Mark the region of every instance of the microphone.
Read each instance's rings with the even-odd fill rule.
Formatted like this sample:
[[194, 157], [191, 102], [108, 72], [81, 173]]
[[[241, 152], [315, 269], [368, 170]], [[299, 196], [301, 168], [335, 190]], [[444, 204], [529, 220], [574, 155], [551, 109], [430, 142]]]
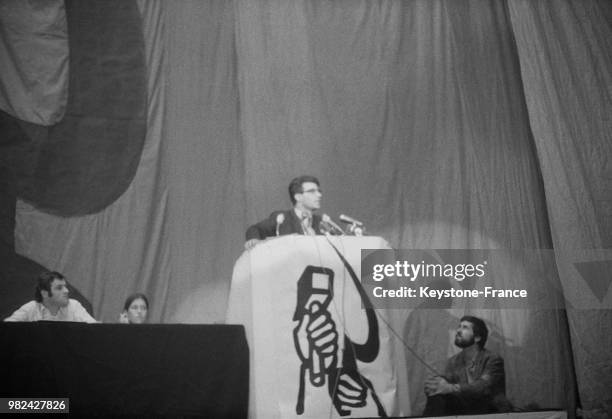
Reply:
[[337, 230], [335, 231], [341, 234], [339, 235], [343, 235], [345, 234], [343, 229], [339, 226], [326, 214], [322, 214], [321, 219], [322, 222], [332, 227], [332, 230]]
[[285, 220], [285, 217], [283, 213], [279, 213], [276, 218], [276, 236], [279, 236], [279, 230], [281, 223], [282, 225]]
[[352, 224], [360, 227], [363, 226], [363, 223], [351, 217], [344, 214], [339, 215], [339, 219], [343, 222], [348, 224]]

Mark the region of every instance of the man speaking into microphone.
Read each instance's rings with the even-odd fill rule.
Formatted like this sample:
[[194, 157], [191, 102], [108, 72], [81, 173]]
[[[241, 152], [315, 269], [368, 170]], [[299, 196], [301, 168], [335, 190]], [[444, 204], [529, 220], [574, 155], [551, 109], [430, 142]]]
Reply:
[[275, 211], [267, 218], [249, 227], [246, 232], [245, 249], [250, 249], [260, 241], [269, 237], [292, 234], [313, 235], [322, 234], [321, 228], [333, 234], [343, 234], [342, 230], [338, 227], [326, 215], [322, 216], [314, 212], [320, 209], [322, 194], [319, 180], [313, 176], [304, 175], [294, 178], [288, 186], [289, 195], [293, 208], [288, 210], [280, 211]]

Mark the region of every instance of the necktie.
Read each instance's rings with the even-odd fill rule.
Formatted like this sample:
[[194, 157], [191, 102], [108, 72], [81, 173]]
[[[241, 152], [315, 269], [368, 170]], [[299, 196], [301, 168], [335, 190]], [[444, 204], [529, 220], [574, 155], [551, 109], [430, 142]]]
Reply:
[[315, 231], [312, 227], [312, 217], [307, 215], [304, 215], [302, 219], [302, 224], [304, 235], [314, 236], [315, 235]]

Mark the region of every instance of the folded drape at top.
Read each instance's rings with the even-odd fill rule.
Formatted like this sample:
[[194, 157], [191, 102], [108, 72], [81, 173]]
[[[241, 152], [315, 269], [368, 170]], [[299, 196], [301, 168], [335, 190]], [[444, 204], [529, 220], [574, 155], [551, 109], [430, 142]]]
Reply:
[[[141, 18], [136, 2], [132, 1], [66, 1], [68, 40], [70, 47], [68, 99], [63, 117], [54, 117], [49, 127], [37, 120], [28, 122], [0, 112], [0, 123], [4, 137], [0, 142], [3, 151], [0, 162], [10, 166], [18, 180], [18, 196], [44, 210], [63, 216], [91, 214], [105, 208], [120, 196], [131, 183], [139, 163], [145, 135], [145, 122], [146, 86], [143, 38]], [[33, 62], [23, 60], [12, 64], [29, 77], [39, 77], [35, 70], [52, 73], [49, 68], [55, 61], [42, 59], [43, 67], [37, 64], [39, 57]], [[43, 83], [46, 78], [42, 76], [41, 81], [23, 80], [28, 85], [14, 86], [27, 96], [36, 94], [36, 83]], [[28, 35], [33, 41], [47, 43], [54, 33], [42, 28], [40, 33], [33, 31]], [[20, 52], [29, 45], [17, 44], [13, 50]], [[9, 27], [20, 25], [19, 19]], [[50, 48], [48, 54], [54, 54], [54, 49]], [[22, 103], [27, 110], [30, 104]]]
[[4, 0], [0, 4], [0, 109], [19, 119], [44, 126], [53, 125], [61, 120], [66, 108], [68, 93], [69, 56], [67, 23], [63, 0], [36, 1]]

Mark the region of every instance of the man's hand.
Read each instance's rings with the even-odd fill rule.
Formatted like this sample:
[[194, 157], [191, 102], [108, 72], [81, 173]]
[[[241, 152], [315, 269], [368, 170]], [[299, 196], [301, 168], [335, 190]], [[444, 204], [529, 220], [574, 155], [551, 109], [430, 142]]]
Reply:
[[249, 240], [244, 243], [245, 250], [249, 250], [251, 249], [262, 240], [259, 239], [251, 239]]
[[458, 384], [453, 384], [449, 383], [445, 378], [438, 376], [428, 378], [425, 382], [425, 394], [428, 396], [433, 396], [443, 394], [448, 394], [458, 392], [459, 388]]

